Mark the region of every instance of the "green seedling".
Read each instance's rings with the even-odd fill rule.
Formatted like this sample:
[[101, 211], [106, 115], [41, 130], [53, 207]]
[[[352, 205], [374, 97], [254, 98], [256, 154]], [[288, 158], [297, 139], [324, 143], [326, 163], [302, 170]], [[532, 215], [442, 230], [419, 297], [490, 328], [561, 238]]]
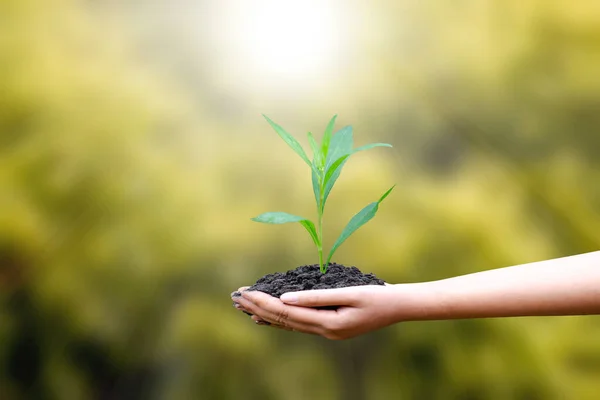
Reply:
[[311, 169], [312, 173], [312, 184], [317, 207], [317, 226], [309, 219], [283, 212], [270, 212], [264, 213], [251, 219], [256, 222], [272, 224], [281, 224], [293, 222], [298, 222], [307, 230], [316, 246], [318, 251], [320, 271], [324, 274], [335, 252], [344, 241], [354, 232], [373, 218], [378, 210], [380, 204], [392, 191], [395, 185], [388, 190], [376, 201], [366, 206], [351, 219], [338, 238], [329, 252], [326, 262], [324, 262], [323, 251], [323, 215], [327, 199], [345, 164], [351, 156], [359, 152], [377, 147], [393, 147], [389, 144], [381, 143], [374, 143], [353, 149], [353, 131], [351, 126], [347, 126], [333, 134], [336, 116], [331, 119], [325, 130], [321, 145], [319, 145], [312, 134], [308, 132], [308, 140], [313, 153], [313, 161], [310, 160], [298, 141], [280, 126], [264, 115], [267, 121], [284, 141], [296, 152]]

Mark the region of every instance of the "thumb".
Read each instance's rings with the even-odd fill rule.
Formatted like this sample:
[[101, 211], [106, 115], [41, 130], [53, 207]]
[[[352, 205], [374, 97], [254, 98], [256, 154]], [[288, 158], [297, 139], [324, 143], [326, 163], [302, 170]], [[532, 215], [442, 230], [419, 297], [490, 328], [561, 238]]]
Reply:
[[359, 289], [352, 287], [347, 288], [325, 289], [283, 293], [279, 299], [286, 304], [309, 307], [330, 306], [348, 306], [355, 305], [359, 298]]

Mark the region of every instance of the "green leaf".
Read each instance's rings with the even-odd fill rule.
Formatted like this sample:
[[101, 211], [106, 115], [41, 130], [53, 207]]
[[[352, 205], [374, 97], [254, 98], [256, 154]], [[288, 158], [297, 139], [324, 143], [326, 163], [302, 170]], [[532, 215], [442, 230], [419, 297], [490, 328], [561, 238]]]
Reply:
[[379, 200], [368, 205], [364, 208], [351, 219], [334, 244], [330, 252], [327, 261], [327, 265], [331, 260], [332, 256], [342, 243], [358, 229], [372, 219], [376, 214], [380, 203], [388, 196], [395, 186], [391, 187]]
[[327, 171], [324, 180], [324, 189], [323, 202], [321, 210], [323, 211], [327, 199], [335, 183], [339, 177], [344, 164], [350, 156], [350, 154], [346, 154], [335, 161], [330, 167]]
[[366, 145], [365, 145], [355, 149], [352, 152], [353, 154], [362, 151], [368, 150], [372, 148], [379, 147], [393, 147], [392, 145], [384, 143], [374, 143]]
[[324, 210], [326, 201], [335, 183], [339, 177], [344, 166], [349, 157], [355, 153], [377, 147], [392, 147], [391, 145], [383, 143], [375, 143], [362, 146], [356, 149], [352, 150], [351, 138], [345, 137], [341, 141], [340, 139], [341, 144], [336, 151], [341, 153], [349, 148], [350, 148], [349, 153], [340, 157], [329, 166], [326, 172], [324, 183], [324, 192], [322, 210]]
[[347, 159], [342, 160], [340, 164], [333, 168], [333, 164], [345, 156], [351, 156], [353, 144], [353, 130], [351, 126], [346, 126], [333, 135], [326, 158], [325, 167], [325, 174], [329, 174], [329, 178], [324, 186], [323, 202], [320, 205], [321, 212], [324, 210], [326, 201], [335, 183], [339, 177]]
[[300, 144], [293, 136], [288, 133], [280, 126], [274, 122], [265, 115], [263, 113], [263, 116], [267, 121], [284, 141], [306, 162], [310, 167], [312, 164]]
[[351, 126], [348, 126], [343, 128], [334, 134], [331, 141], [327, 155], [326, 160], [326, 164], [325, 169], [326, 171], [330, 168], [333, 163], [341, 157], [347, 154], [351, 154], [353, 145], [353, 130]]
[[335, 161], [325, 173], [324, 184], [327, 184], [331, 179], [333, 175], [350, 156], [350, 154], [346, 154]]
[[322, 145], [322, 153], [325, 159], [326, 156], [327, 157], [330, 144], [337, 115], [334, 115], [328, 124], [324, 133]]
[[300, 221], [300, 223], [309, 233], [315, 244], [315, 245], [319, 246], [320, 244], [319, 240], [315, 226], [313, 222], [309, 220], [302, 220], [304, 221]]
[[339, 246], [353, 233], [362, 226], [372, 219], [375, 215], [378, 209], [379, 202], [373, 202], [368, 205], [364, 208], [351, 219], [338, 238], [331, 249], [327, 260], [327, 264], [330, 262], [333, 255]]
[[316, 171], [313, 167], [312, 172], [312, 180], [313, 190], [315, 197], [315, 198], [317, 205], [317, 209], [321, 210], [321, 206], [320, 202], [321, 198], [320, 177], [320, 172]]
[[378, 202], [381, 203], [392, 191], [396, 186], [397, 185], [394, 185], [383, 194], [385, 195], [382, 195]]
[[311, 132], [308, 132], [307, 136], [308, 136], [309, 143], [312, 149], [313, 153], [314, 165], [319, 169], [323, 168], [324, 164], [324, 156], [323, 156], [321, 147], [318, 145], [314, 137]]
[[266, 212], [252, 219], [253, 221], [262, 223], [275, 224], [281, 224], [295, 222], [299, 222], [307, 219], [305, 217], [298, 216], [283, 212]]
[[319, 247], [319, 241], [315, 227], [313, 222], [303, 217], [294, 215], [288, 213], [282, 212], [266, 212], [252, 219], [253, 221], [262, 223], [275, 224], [282, 224], [295, 222], [299, 222], [309, 233], [315, 244]]

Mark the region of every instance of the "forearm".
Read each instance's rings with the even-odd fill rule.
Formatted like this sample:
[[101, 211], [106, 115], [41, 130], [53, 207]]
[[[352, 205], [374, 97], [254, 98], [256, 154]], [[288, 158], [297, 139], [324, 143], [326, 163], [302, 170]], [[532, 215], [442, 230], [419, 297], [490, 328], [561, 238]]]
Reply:
[[528, 316], [600, 314], [600, 251], [591, 253], [481, 272], [433, 282], [403, 285], [398, 285], [399, 293], [407, 289], [408, 296], [403, 299], [409, 301], [410, 313], [399, 318], [406, 320], [423, 320]]

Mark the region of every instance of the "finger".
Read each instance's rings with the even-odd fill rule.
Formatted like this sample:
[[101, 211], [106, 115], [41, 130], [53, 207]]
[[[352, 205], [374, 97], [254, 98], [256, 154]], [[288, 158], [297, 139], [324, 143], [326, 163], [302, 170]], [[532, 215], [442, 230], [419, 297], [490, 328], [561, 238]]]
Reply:
[[[265, 303], [260, 301], [260, 300], [256, 303], [242, 296], [239, 300], [240, 304], [248, 311], [261, 319], [271, 323], [273, 325], [281, 326], [305, 333], [314, 333], [319, 334], [321, 328], [316, 324], [314, 325], [306, 323], [296, 319], [290, 314], [290, 310], [300, 307], [285, 306], [279, 299], [260, 293], [259, 299], [264, 295], [268, 301], [268, 308], [262, 308]], [[305, 311], [309, 311], [318, 312], [318, 310], [302, 309]]]
[[318, 336], [324, 336], [323, 330], [317, 327], [310, 327], [302, 328], [300, 325], [292, 323], [290, 326], [281, 325], [271, 322], [269, 322], [256, 315], [254, 315], [250, 318], [258, 325], [264, 326], [268, 326], [274, 328], [291, 332], [298, 332]]
[[[296, 332], [296, 330], [290, 327], [279, 325], [273, 324], [263, 320], [259, 317], [254, 315], [251, 319], [258, 325], [264, 326], [268, 326], [274, 328], [291, 332]], [[315, 332], [301, 332], [304, 333], [316, 335], [318, 334]], [[300, 332], [302, 331], [297, 331]]]
[[255, 315], [254, 314], [251, 318], [253, 321], [257, 323], [262, 322], [266, 322], [269, 324], [271, 324], [267, 322], [267, 321], [265, 321], [261, 318]]
[[258, 325], [262, 325], [280, 329], [288, 331], [294, 331], [292, 328], [284, 326], [273, 324], [255, 315], [250, 318]]
[[231, 293], [230, 296], [233, 302], [233, 305], [235, 308], [242, 309], [237, 302], [237, 300], [241, 295], [241, 293], [249, 288], [249, 286], [244, 286], [246, 287], [240, 287], [238, 290]]
[[255, 291], [251, 292], [246, 292], [242, 294], [242, 298], [247, 299], [263, 311], [276, 318], [275, 319], [277, 324], [284, 325], [278, 321], [288, 320], [309, 325], [321, 326], [324, 319], [335, 315], [335, 311], [325, 310], [319, 310], [303, 307], [286, 306], [280, 299], [273, 297], [261, 292]]
[[347, 288], [326, 289], [284, 293], [281, 297], [281, 301], [287, 304], [305, 307], [336, 306], [352, 306], [357, 305], [361, 292], [360, 287], [345, 287]]
[[[246, 311], [245, 308], [237, 302], [234, 301], [233, 303], [233, 307], [240, 311], [242, 311], [246, 313], [247, 313], [247, 309]], [[251, 315], [250, 313], [249, 315]]]
[[254, 315], [252, 314], [245, 309], [239, 302], [238, 300], [241, 298], [241, 294], [238, 294], [238, 296], [232, 296], [233, 303], [233, 307], [249, 316], [250, 316]]
[[261, 321], [265, 321], [273, 325], [281, 325], [276, 320], [276, 318], [266, 311], [262, 310], [256, 305], [250, 301], [242, 297], [238, 297], [237, 302], [238, 306], [250, 315], [252, 320], [256, 322], [260, 320]]
[[233, 307], [243, 312], [248, 315], [252, 315], [239, 304], [238, 300], [241, 296], [242, 291], [247, 289], [249, 287], [245, 286], [247, 287], [242, 287], [237, 290], [239, 291], [235, 291], [231, 293], [231, 299], [233, 302]]
[[255, 315], [250, 318], [254, 321], [254, 322], [260, 325], [266, 325], [271, 327], [285, 330], [290, 331], [294, 331], [292, 328], [280, 325], [273, 324]]
[[246, 287], [241, 287], [237, 290], [231, 293], [230, 295], [233, 300], [235, 298], [241, 296], [241, 293], [249, 288], [249, 286], [244, 286]]
[[259, 317], [255, 315], [254, 315], [250, 318], [258, 325], [262, 325], [273, 326], [270, 322], [266, 321]]
[[257, 320], [259, 321], [255, 321], [256, 324], [262, 326], [267, 326], [271, 328], [275, 328], [280, 330], [289, 331], [287, 332], [292, 332], [296, 331], [292, 328], [284, 326], [272, 324], [266, 321], [262, 320]]

